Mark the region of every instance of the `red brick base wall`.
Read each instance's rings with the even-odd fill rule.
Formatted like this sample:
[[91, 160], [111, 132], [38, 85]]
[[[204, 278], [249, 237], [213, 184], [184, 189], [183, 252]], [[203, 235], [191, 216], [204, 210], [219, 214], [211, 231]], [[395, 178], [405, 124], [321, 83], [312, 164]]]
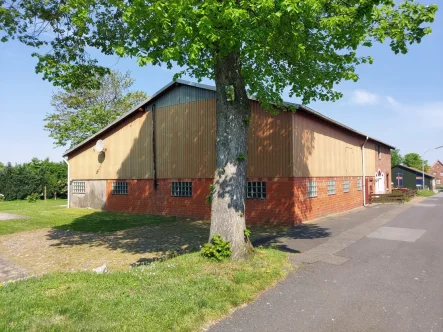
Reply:
[[[252, 178], [248, 181], [267, 181], [267, 194], [266, 199], [246, 199], [246, 219], [248, 224], [280, 224], [293, 225], [304, 221], [313, 219], [330, 214], [342, 212], [361, 206], [363, 199], [363, 190], [357, 190], [357, 177], [324, 177], [320, 178]], [[128, 195], [112, 195], [112, 180], [107, 181], [107, 192], [106, 207], [107, 211], [113, 211], [159, 215], [167, 215], [190, 218], [199, 218], [210, 219], [211, 209], [205, 202], [212, 179], [180, 179], [180, 181], [192, 181], [193, 197], [171, 197], [171, 182], [178, 181], [173, 179], [163, 179], [157, 181], [158, 185], [154, 191], [153, 180], [128, 180]], [[309, 179], [315, 179], [317, 183], [317, 197], [308, 198], [307, 185]], [[328, 196], [328, 180], [336, 180], [336, 193]], [[343, 192], [343, 180], [350, 180], [350, 190], [347, 194]]]
[[[315, 178], [317, 182], [317, 196], [312, 198], [308, 198], [307, 191], [307, 183], [310, 178], [294, 178], [294, 191], [295, 219], [297, 220], [304, 221], [318, 218], [330, 214], [338, 213], [353, 209], [363, 205], [363, 188], [360, 190], [357, 189], [357, 181], [358, 177], [323, 177], [319, 178]], [[335, 180], [335, 194], [328, 194], [328, 180]], [[349, 192], [344, 193], [344, 181], [349, 179], [350, 187]]]
[[[158, 215], [168, 215], [181, 217], [210, 219], [211, 208], [204, 202], [209, 192], [209, 186], [213, 183], [212, 179], [192, 179], [192, 197], [175, 197], [171, 196], [171, 182], [179, 180], [166, 179], [157, 180], [158, 185], [155, 190], [153, 180], [127, 180], [128, 184], [128, 195], [112, 195], [112, 183], [116, 180], [108, 180], [107, 183], [106, 193], [107, 197], [106, 202], [106, 210], [111, 211]], [[180, 179], [180, 181], [191, 181], [191, 179]]]

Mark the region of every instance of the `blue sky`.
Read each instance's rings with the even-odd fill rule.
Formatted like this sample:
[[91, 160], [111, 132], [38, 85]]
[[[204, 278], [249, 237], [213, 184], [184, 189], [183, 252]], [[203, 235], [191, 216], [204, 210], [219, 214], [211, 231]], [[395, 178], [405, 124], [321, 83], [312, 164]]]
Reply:
[[[360, 79], [357, 83], [347, 82], [341, 84], [336, 88], [345, 94], [342, 100], [334, 103], [316, 102], [308, 105], [316, 110], [355, 129], [398, 147], [402, 154], [413, 152], [422, 153], [426, 150], [443, 144], [443, 8], [441, 8], [433, 25], [433, 33], [423, 39], [422, 43], [411, 47], [408, 55], [394, 55], [387, 44], [375, 46], [364, 52], [373, 56], [375, 61], [373, 65], [364, 65], [358, 68]], [[31, 57], [33, 50], [15, 42], [0, 45], [0, 162], [24, 162], [34, 157], [43, 158], [48, 157], [52, 160], [60, 161], [64, 148], [54, 148], [52, 140], [43, 129], [45, 113], [51, 112], [50, 100], [55, 88], [35, 73], [36, 60]], [[174, 70], [150, 66], [139, 68], [134, 60], [110, 58], [99, 58], [104, 64], [122, 71], [130, 70], [132, 75], [136, 80], [135, 89], [146, 91], [149, 96], [173, 79]], [[426, 154], [426, 158], [431, 164], [437, 159], [443, 160], [443, 148]], [[286, 100], [296, 102], [300, 100], [285, 97]], [[208, 79], [204, 83], [213, 84]], [[185, 76], [184, 79], [193, 80]]]

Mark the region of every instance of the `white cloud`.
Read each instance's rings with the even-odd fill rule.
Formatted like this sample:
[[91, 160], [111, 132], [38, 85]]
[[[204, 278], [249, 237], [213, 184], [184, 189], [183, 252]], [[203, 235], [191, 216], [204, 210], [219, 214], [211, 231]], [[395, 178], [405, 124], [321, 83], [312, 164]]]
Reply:
[[396, 100], [392, 97], [391, 96], [387, 96], [386, 99], [389, 105], [394, 109], [401, 109], [402, 107], [401, 103]]
[[432, 128], [436, 128], [443, 129], [443, 102], [430, 102], [419, 104], [404, 104], [398, 101], [390, 96], [386, 96], [387, 108], [397, 113], [409, 121], [411, 121], [418, 127]]
[[376, 94], [363, 90], [355, 90], [351, 98], [351, 102], [354, 104], [365, 105], [375, 105], [379, 103], [380, 99], [380, 97]]

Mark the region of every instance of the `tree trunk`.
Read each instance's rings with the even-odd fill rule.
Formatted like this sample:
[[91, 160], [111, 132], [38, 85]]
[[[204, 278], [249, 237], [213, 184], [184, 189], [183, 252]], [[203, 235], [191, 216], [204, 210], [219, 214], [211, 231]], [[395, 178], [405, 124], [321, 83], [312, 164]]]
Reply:
[[245, 209], [248, 136], [248, 129], [251, 112], [244, 81], [241, 72], [241, 66], [238, 51], [223, 57], [218, 57], [215, 67], [216, 97], [216, 170], [214, 180], [214, 187], [212, 195], [212, 207], [210, 235], [210, 240], [215, 235], [219, 235], [225, 240], [230, 242], [232, 251], [232, 260], [239, 260], [246, 259], [252, 251], [252, 247], [244, 235], [245, 225]]

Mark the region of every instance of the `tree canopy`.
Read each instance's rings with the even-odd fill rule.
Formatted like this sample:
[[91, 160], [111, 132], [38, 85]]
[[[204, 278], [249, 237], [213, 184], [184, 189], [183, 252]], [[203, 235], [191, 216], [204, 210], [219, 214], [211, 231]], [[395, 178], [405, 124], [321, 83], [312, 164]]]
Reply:
[[44, 186], [46, 186], [48, 197], [52, 197], [56, 192], [58, 197], [66, 197], [67, 193], [67, 166], [65, 162], [53, 162], [48, 159], [40, 160], [34, 157], [30, 162], [13, 165], [10, 163], [0, 169], [0, 193], [4, 195], [6, 200], [25, 199], [27, 196], [35, 193], [43, 195]]
[[424, 163], [425, 168], [425, 172], [429, 172], [430, 168], [430, 167], [427, 160], [423, 160], [419, 153], [409, 153], [404, 156], [403, 161], [403, 162], [406, 166], [414, 168], [420, 170], [422, 170], [422, 163]]
[[391, 150], [391, 166], [393, 167], [403, 163], [403, 157], [400, 153], [400, 150], [398, 149], [394, 149], [396, 150]]
[[45, 121], [45, 129], [50, 132], [50, 137], [54, 138], [56, 146], [74, 146], [96, 133], [107, 125], [126, 113], [132, 108], [143, 101], [147, 99], [147, 95], [141, 91], [129, 91], [135, 80], [130, 77], [129, 71], [124, 74], [112, 70], [109, 74], [105, 75], [101, 81], [100, 89], [72, 88], [67, 87], [65, 90], [53, 93], [51, 104], [54, 109], [52, 113], [47, 114]]
[[[406, 53], [409, 45], [419, 41], [432, 30], [423, 23], [433, 22], [437, 5], [426, 6], [411, 0], [396, 1], [390, 0], [231, 0], [224, 1], [176, 0], [121, 1], [93, 0], [42, 1], [36, 0], [1, 0], [0, 30], [2, 42], [15, 38], [28, 45], [36, 47], [50, 46], [50, 51], [33, 54], [38, 58], [37, 72], [58, 86], [83, 87], [88, 83], [96, 87], [99, 82], [96, 77], [110, 71], [89, 54], [91, 49], [97, 49], [103, 54], [134, 57], [141, 66], [149, 64], [158, 65], [164, 63], [169, 69], [175, 64], [184, 68], [183, 72], [199, 79], [205, 77], [214, 78], [214, 67], [217, 58], [239, 51], [242, 75], [250, 93], [256, 96], [263, 103], [280, 103], [283, 90], [287, 87], [290, 94], [302, 98], [304, 104], [317, 99], [334, 101], [342, 95], [332, 87], [342, 80], [357, 80], [356, 65], [373, 62], [370, 56], [359, 56], [357, 51], [360, 46], [369, 47], [375, 42], [389, 41], [390, 48], [396, 53]], [[53, 35], [50, 39], [44, 34], [47, 30]]]

